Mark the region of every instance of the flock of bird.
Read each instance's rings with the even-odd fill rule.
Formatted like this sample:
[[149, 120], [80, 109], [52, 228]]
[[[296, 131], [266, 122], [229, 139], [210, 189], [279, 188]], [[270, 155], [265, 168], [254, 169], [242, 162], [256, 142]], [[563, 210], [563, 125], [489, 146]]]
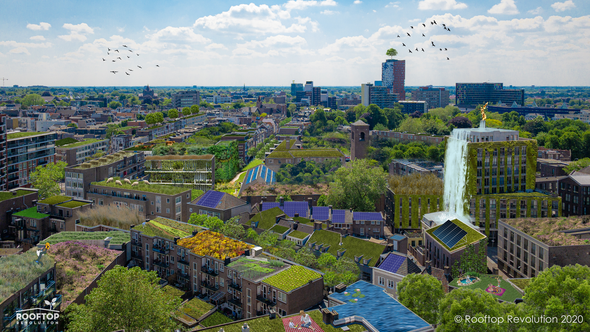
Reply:
[[[406, 32], [407, 37], [412, 37], [412, 34], [416, 35], [421, 33], [422, 37], [426, 37], [425, 33], [419, 32], [418, 33], [418, 29], [421, 27], [416, 25], [416, 29], [414, 26], [410, 26], [410, 30]], [[442, 26], [443, 29], [449, 32], [452, 30], [443, 23], [440, 25], [434, 20], [429, 23], [433, 26]], [[411, 47], [407, 46], [403, 41], [402, 43], [403, 46], [408, 48], [409, 53], [413, 53]], [[424, 48], [420, 48], [416, 47], [415, 50], [417, 52], [421, 52], [419, 51], [426, 52]], [[441, 51], [448, 51], [448, 49], [444, 47], [439, 47], [440, 52]], [[436, 48], [437, 47], [434, 42], [434, 41], [431, 40], [431, 46]], [[401, 38], [406, 36], [403, 35], [397, 35], [397, 38]], [[423, 28], [427, 28], [425, 23], [421, 23], [422, 24]], [[450, 60], [450, 57], [446, 57], [447, 60]]]
[[[111, 56], [112, 52], [112, 59], [106, 59], [103, 56], [102, 61], [107, 62], [109, 60], [113, 63], [124, 61], [131, 61], [136, 58], [140, 56], [140, 54], [133, 51], [126, 45], [121, 46], [125, 49], [118, 50], [120, 49], [115, 49], [107, 48], [107, 56]], [[126, 75], [131, 76], [130, 72], [134, 72], [132, 68], [128, 68], [125, 72]], [[120, 71], [114, 70], [109, 71], [114, 74], [118, 73]], [[137, 68], [142, 69], [144, 68], [139, 65], [136, 65]], [[131, 53], [131, 54], [124, 53], [125, 50]], [[161, 67], [156, 64], [155, 67]], [[123, 51], [123, 53], [120, 52]]]

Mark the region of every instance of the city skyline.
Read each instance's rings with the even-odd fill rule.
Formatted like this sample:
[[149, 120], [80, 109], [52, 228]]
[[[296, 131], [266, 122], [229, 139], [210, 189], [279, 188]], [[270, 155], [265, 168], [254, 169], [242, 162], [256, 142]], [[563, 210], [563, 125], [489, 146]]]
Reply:
[[[8, 2], [2, 5], [9, 14], [0, 24], [3, 34], [0, 38], [0, 78], [7, 78], [6, 85], [91, 86], [242, 86], [287, 86], [293, 80], [300, 83], [312, 79], [317, 86], [355, 86], [381, 79], [381, 63], [388, 59], [384, 52], [392, 46], [400, 52], [396, 59], [406, 60], [406, 86], [436, 85], [453, 86], [457, 82], [503, 82], [505, 86], [588, 86], [590, 82], [584, 73], [590, 71], [590, 63], [585, 55], [590, 49], [590, 4], [579, 1], [538, 1], [488, 0], [479, 2], [447, 0], [397, 1], [299, 1], [212, 2], [205, 9], [197, 3], [182, 1], [167, 3], [148, 1], [85, 3], [66, 1], [52, 4], [29, 1]], [[113, 54], [107, 55], [107, 48], [123, 50], [126, 44], [134, 57], [111, 62]], [[408, 53], [408, 47], [424, 48], [425, 52]], [[410, 38], [403, 33], [419, 31]], [[448, 47], [448, 51], [437, 51], [439, 46]], [[452, 30], [442, 30], [442, 22]], [[428, 24], [435, 19], [439, 25]]]

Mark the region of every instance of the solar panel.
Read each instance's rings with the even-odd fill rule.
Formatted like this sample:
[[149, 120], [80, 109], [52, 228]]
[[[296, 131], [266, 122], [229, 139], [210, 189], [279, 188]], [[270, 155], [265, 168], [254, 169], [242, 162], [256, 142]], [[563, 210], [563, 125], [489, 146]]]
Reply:
[[353, 220], [372, 221], [379, 221], [383, 220], [381, 213], [375, 212], [353, 212]]
[[441, 238], [445, 235], [446, 235], [446, 231], [452, 223], [448, 221], [436, 229], [433, 233], [436, 237], [440, 239]]
[[277, 173], [273, 172], [272, 177], [272, 183], [275, 183], [276, 181], [276, 174]]
[[329, 219], [329, 207], [321, 206], [315, 206], [314, 208], [313, 206], [312, 217], [315, 220], [323, 221]]
[[253, 169], [249, 171], [248, 170], [246, 184], [250, 183], [252, 180], [253, 175], [254, 171], [254, 169]]
[[283, 211], [290, 217], [294, 217], [295, 213], [298, 213], [300, 217], [306, 217], [307, 219], [308, 213], [308, 203], [306, 202], [284, 202], [284, 204]]
[[438, 228], [433, 233], [438, 239], [448, 247], [452, 248], [462, 239], [467, 235], [466, 231], [462, 229], [454, 223], [450, 221], [448, 221]]
[[274, 173], [273, 171], [269, 169], [267, 173], [267, 175], [265, 181], [268, 183], [270, 183], [272, 180]]
[[404, 262], [406, 258], [406, 257], [401, 256], [394, 254], [389, 254], [387, 258], [383, 261], [379, 267], [380, 269], [394, 273], [397, 273], [398, 270]]
[[265, 211], [271, 209], [275, 207], [280, 207], [280, 203], [276, 202], [263, 202], [262, 205], [262, 211]]
[[461, 240], [467, 235], [467, 232], [463, 230], [460, 230], [454, 237], [448, 240], [447, 239], [446, 245], [450, 248], [452, 248]]
[[335, 223], [345, 223], [345, 219], [346, 211], [344, 210], [333, 210], [332, 215], [332, 222]]
[[210, 190], [205, 193], [197, 203], [197, 205], [203, 206], [205, 207], [214, 208], [218, 205], [222, 198], [224, 194], [223, 192], [213, 191], [215, 190]]

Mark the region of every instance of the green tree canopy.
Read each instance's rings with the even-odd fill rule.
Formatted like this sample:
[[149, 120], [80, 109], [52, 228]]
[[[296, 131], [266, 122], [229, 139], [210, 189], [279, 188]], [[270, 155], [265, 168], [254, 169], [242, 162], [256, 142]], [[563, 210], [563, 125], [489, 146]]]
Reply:
[[195, 114], [199, 113], [199, 105], [193, 105], [190, 107], [191, 113], [191, 114]]
[[37, 105], [41, 105], [45, 104], [45, 102], [43, 98], [38, 94], [27, 94], [21, 101], [21, 106], [24, 107], [28, 107]]
[[65, 169], [67, 162], [59, 161], [56, 163], [49, 163], [43, 166], [37, 166], [35, 170], [30, 175], [30, 180], [33, 187], [39, 190], [38, 193], [39, 199], [43, 199], [60, 194], [61, 190], [58, 183], [63, 180], [65, 176]]
[[168, 112], [168, 117], [172, 119], [175, 119], [179, 117], [179, 113], [178, 110], [174, 109], [170, 109]]
[[431, 324], [437, 323], [439, 304], [440, 300], [444, 297], [444, 293], [441, 282], [433, 276], [426, 274], [409, 274], [402, 279], [397, 285], [398, 298], [399, 302]]
[[328, 204], [341, 209], [351, 208], [357, 211], [374, 211], [376, 202], [386, 190], [387, 180], [387, 175], [382, 168], [365, 159], [357, 159], [338, 169], [334, 175], [334, 182], [330, 183], [330, 188], [328, 198]]
[[391, 48], [386, 51], [386, 55], [391, 57], [392, 58], [398, 54], [397, 50], [393, 48]]
[[188, 107], [184, 107], [182, 110], [183, 117], [184, 116], [189, 116], [191, 113], [191, 109]]
[[109, 101], [108, 107], [112, 109], [117, 109], [117, 108], [122, 106], [122, 104], [118, 101], [111, 101], [110, 103]]
[[98, 286], [85, 297], [86, 304], [82, 305], [71, 304], [66, 315], [69, 320], [68, 331], [77, 332], [95, 331], [100, 332], [109, 332], [122, 329], [126, 331], [172, 331], [178, 327], [171, 315], [181, 303], [180, 297], [173, 297], [163, 291], [159, 284], [160, 279], [154, 271], [148, 272], [136, 267], [129, 269], [118, 265], [106, 273], [98, 280]]
[[[495, 323], [482, 321], [482, 323], [474, 323], [467, 321], [466, 317], [477, 319], [487, 317], [503, 318], [505, 314], [504, 306], [491, 294], [479, 289], [455, 289], [441, 299], [438, 307], [439, 317], [437, 331], [450, 332], [454, 332], [509, 331], [504, 324]], [[422, 294], [421, 298], [427, 298], [426, 294]], [[460, 316], [460, 320], [455, 319]]]

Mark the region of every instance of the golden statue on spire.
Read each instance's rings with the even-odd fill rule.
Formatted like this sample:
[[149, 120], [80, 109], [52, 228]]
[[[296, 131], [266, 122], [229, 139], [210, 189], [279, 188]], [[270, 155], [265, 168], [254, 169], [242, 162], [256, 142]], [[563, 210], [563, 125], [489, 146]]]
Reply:
[[487, 110], [487, 106], [488, 104], [486, 101], [486, 103], [481, 109], [482, 121], [485, 121], [486, 119], [485, 109], [486, 110]]

